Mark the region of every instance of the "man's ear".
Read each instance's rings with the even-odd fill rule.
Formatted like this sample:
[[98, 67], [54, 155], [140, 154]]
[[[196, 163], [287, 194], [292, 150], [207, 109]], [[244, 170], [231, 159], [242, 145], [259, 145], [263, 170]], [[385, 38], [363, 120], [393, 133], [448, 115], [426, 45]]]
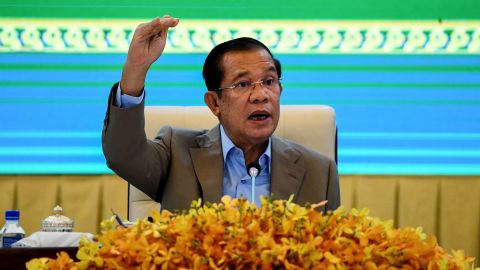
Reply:
[[204, 95], [204, 101], [205, 103], [216, 117], [219, 117], [220, 113], [219, 102], [219, 98], [216, 92], [212, 91], [207, 91]]
[[280, 94], [281, 94], [283, 90], [283, 86], [281, 82], [279, 86], [280, 86]]

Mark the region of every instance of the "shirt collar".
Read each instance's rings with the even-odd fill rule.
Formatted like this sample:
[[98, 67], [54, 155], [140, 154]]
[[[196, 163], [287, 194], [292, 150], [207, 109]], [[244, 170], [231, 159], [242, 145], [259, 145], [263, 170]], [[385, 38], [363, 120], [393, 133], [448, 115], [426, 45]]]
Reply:
[[[220, 126], [220, 130], [222, 149], [224, 163], [226, 163], [228, 153], [231, 149], [236, 147], [224, 130], [223, 126], [221, 124]], [[271, 138], [269, 138], [267, 147], [265, 151], [261, 156], [265, 155], [268, 157], [269, 163], [268, 165], [270, 166], [271, 160]]]

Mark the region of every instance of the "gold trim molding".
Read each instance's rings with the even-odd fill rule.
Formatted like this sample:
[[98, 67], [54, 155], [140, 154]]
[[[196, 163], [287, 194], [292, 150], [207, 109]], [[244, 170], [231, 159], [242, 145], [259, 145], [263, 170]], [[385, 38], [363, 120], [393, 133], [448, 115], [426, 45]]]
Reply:
[[[419, 21], [297, 21], [197, 20], [182, 20], [178, 27], [170, 30], [166, 53], [206, 53], [217, 44], [236, 37], [247, 36], [259, 39], [276, 53], [307, 54], [342, 53], [349, 54], [365, 53], [382, 54], [480, 54], [480, 21], [457, 21], [447, 22]], [[41, 19], [0, 19], [0, 52], [95, 53], [126, 53], [135, 28], [141, 21], [137, 20], [63, 20]]]

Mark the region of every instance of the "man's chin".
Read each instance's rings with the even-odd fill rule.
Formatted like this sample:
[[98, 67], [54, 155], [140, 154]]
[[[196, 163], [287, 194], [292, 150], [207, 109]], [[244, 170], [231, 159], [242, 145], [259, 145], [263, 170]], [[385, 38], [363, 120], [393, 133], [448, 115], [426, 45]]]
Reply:
[[249, 136], [251, 139], [255, 144], [259, 144], [264, 142], [268, 140], [271, 136], [272, 135], [274, 130], [270, 129], [268, 129], [263, 130], [255, 130], [255, 131], [250, 133]]

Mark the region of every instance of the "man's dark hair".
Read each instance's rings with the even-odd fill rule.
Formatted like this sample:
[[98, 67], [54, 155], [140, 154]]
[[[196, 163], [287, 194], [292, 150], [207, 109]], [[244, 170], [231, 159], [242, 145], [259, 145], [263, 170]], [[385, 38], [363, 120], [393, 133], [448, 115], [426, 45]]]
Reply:
[[261, 49], [266, 50], [270, 55], [273, 59], [277, 74], [280, 79], [281, 77], [281, 65], [279, 61], [274, 58], [268, 47], [259, 41], [255, 39], [247, 37], [242, 37], [219, 44], [213, 48], [206, 58], [203, 68], [203, 77], [208, 91], [209, 90], [213, 90], [219, 88], [224, 75], [224, 70], [222, 64], [222, 60], [224, 55], [229, 52], [240, 51], [249, 51]]

